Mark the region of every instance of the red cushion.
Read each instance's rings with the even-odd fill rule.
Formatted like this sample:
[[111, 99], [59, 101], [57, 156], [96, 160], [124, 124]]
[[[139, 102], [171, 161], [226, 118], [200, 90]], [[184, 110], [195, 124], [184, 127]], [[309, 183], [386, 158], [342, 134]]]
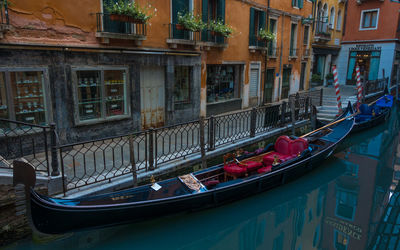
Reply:
[[245, 167], [241, 167], [234, 163], [227, 165], [224, 166], [224, 170], [231, 175], [236, 176], [236, 177], [243, 176], [247, 171]]
[[220, 183], [220, 181], [218, 180], [209, 180], [207, 181], [203, 184], [207, 187], [212, 187]]
[[272, 165], [272, 164], [274, 161], [274, 156], [277, 155], [280, 161], [280, 163], [288, 160], [294, 157], [290, 155], [279, 154], [281, 153], [275, 152], [271, 152], [269, 153], [263, 157], [263, 161], [264, 165], [269, 166], [267, 165]]
[[261, 162], [249, 161], [244, 163], [243, 164], [242, 166], [246, 168], [248, 172], [254, 171], [264, 166], [263, 165]]
[[280, 136], [277, 140], [274, 146], [275, 151], [281, 154], [286, 155], [291, 155], [290, 147], [291, 141], [291, 139], [287, 136]]
[[298, 139], [293, 140], [290, 145], [291, 151], [291, 155], [295, 155], [296, 156], [300, 153], [301, 153], [306, 149], [308, 148], [308, 141], [306, 139], [300, 138], [296, 138]]
[[272, 165], [267, 165], [269, 166], [263, 167], [257, 170], [258, 173], [261, 174], [266, 173], [271, 171], [272, 167]]

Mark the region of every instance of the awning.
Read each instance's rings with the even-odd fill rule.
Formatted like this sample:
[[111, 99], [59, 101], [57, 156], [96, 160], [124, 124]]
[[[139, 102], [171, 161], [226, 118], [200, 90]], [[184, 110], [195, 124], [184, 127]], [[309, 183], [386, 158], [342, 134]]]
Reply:
[[339, 53], [340, 48], [337, 49], [333, 48], [320, 48], [314, 47], [313, 50], [313, 54], [316, 55], [326, 55], [330, 54], [334, 56], [337, 56]]

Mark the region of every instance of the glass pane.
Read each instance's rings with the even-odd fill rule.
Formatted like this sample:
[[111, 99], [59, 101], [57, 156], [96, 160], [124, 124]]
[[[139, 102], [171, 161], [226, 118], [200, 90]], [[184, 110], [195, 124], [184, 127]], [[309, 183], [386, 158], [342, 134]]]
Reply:
[[236, 71], [234, 66], [228, 65], [230, 66], [220, 65], [216, 65], [214, 66], [207, 66], [207, 102], [209, 103], [223, 101], [235, 98], [238, 92], [236, 81], [237, 77], [236, 76]]
[[43, 73], [39, 71], [33, 71], [27, 72], [11, 72], [10, 74], [11, 80], [11, 85], [14, 101], [14, 107], [16, 116], [16, 120], [19, 121], [36, 124], [46, 124], [46, 117], [45, 113], [46, 109], [44, 98], [43, 77]]
[[95, 119], [101, 117], [101, 94], [100, 75], [100, 71], [77, 71], [77, 86], [78, 100], [79, 118], [81, 121]]
[[5, 84], [5, 74], [4, 72], [0, 72], [0, 118], [9, 118], [8, 115], [8, 106], [6, 93]]
[[363, 22], [363, 26], [364, 28], [368, 28], [370, 25], [370, 13], [365, 13], [364, 16]]
[[190, 68], [187, 66], [183, 66], [179, 67], [175, 67], [175, 76], [174, 97], [174, 101], [177, 102], [189, 102], [190, 100]]
[[121, 70], [109, 70], [104, 72], [105, 93], [106, 109], [106, 116], [108, 117], [126, 114], [126, 75], [125, 71]]
[[376, 27], [377, 16], [377, 12], [372, 12], [371, 15], [371, 27], [374, 27], [372, 28]]

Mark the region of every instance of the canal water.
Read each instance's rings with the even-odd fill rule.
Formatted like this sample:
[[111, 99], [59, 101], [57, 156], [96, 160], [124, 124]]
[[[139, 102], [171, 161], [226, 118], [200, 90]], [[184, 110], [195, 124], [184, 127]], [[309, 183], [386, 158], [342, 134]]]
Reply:
[[[377, 230], [387, 219], [388, 213], [393, 210], [387, 208], [393, 198], [398, 197], [400, 190], [396, 190], [400, 178], [399, 123], [399, 109], [396, 107], [388, 121], [378, 127], [350, 136], [337, 149], [332, 157], [315, 170], [293, 182], [256, 196], [213, 209], [176, 215], [147, 222], [63, 235], [55, 238], [36, 236], [7, 247], [7, 249], [180, 249], [291, 249], [297, 250], [320, 249], [363, 249], [374, 248], [382, 243], [382, 230]], [[399, 240], [395, 238], [394, 245], [384, 247], [394, 249]]]

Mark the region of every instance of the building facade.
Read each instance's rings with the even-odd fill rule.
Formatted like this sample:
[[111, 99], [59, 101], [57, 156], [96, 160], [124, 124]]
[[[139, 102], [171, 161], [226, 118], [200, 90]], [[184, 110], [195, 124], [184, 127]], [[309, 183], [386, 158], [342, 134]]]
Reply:
[[394, 81], [397, 74], [399, 54], [399, 14], [400, 4], [394, 1], [363, 1], [348, 1], [345, 32], [339, 57], [338, 66], [339, 79], [341, 84], [356, 84], [355, 76], [356, 66], [358, 65], [360, 69], [362, 77], [372, 81], [386, 77], [390, 77], [390, 80]]
[[325, 86], [332, 83], [333, 79], [332, 70], [332, 66], [338, 64], [337, 60], [341, 46], [342, 34], [344, 27], [344, 21], [346, 1], [342, 0], [323, 0], [321, 1], [316, 1], [313, 10], [313, 34], [314, 34], [312, 42], [313, 61], [312, 72], [312, 84], [315, 86]]
[[[302, 20], [311, 14], [312, 3], [306, 0], [288, 1], [271, 1], [269, 8], [266, 0], [249, 1], [227, 0], [182, 0], [160, 1], [136, 0], [137, 5], [145, 7], [152, 17], [145, 23], [116, 20], [109, 14], [107, 6], [114, 4], [113, 0], [83, 1], [35, 1], [19, 0], [6, 7], [2, 6], [0, 33], [0, 117], [35, 124], [48, 124], [54, 122], [60, 135], [60, 141], [67, 142], [113, 135], [131, 131], [173, 124], [197, 119], [201, 115], [209, 115], [247, 108], [287, 98], [289, 94], [308, 88], [308, 82], [310, 62], [307, 50], [309, 46], [309, 26], [303, 24]], [[205, 29], [196, 33], [178, 28], [178, 14], [192, 12], [206, 23], [218, 20], [232, 27], [234, 31], [231, 37], [227, 38]], [[269, 28], [278, 36], [274, 42], [258, 40], [258, 31]]]

